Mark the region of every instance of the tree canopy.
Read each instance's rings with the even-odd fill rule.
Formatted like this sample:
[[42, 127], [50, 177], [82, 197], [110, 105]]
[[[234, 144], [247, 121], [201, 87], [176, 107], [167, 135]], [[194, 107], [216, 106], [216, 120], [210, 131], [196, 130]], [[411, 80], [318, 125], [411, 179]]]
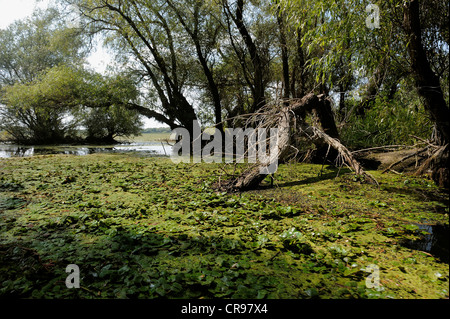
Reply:
[[[347, 121], [353, 113], [362, 115], [368, 111], [377, 97], [384, 96], [392, 100], [394, 94], [402, 90], [408, 92], [412, 84], [409, 54], [407, 50], [409, 39], [404, 31], [402, 2], [386, 1], [379, 4], [381, 27], [371, 29], [365, 24], [371, 12], [365, 10], [370, 1], [246, 1], [242, 0], [232, 1], [180, 1], [170, 0], [144, 1], [66, 0], [62, 1], [77, 6], [91, 32], [101, 32], [128, 69], [140, 76], [141, 83], [146, 89], [145, 107], [158, 112], [159, 120], [172, 127], [180, 126], [190, 127], [189, 122], [199, 117], [204, 121], [219, 124], [224, 118], [256, 110], [267, 101], [282, 97], [300, 97], [311, 91], [335, 95], [340, 115]], [[422, 36], [425, 50], [433, 70], [443, 82], [448, 81], [448, 26], [444, 22], [448, 12], [448, 5], [443, 1], [421, 2], [420, 14], [423, 26]], [[433, 12], [438, 13], [439, 19], [433, 19]], [[448, 101], [448, 90], [443, 93]]]

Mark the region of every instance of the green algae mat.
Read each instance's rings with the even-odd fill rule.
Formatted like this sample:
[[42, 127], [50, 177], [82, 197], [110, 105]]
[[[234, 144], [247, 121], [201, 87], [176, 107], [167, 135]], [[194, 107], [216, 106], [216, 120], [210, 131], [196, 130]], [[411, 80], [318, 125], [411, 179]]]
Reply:
[[[174, 164], [167, 158], [143, 157], [132, 154], [96, 154], [85, 156], [52, 155], [27, 158], [0, 159], [0, 297], [27, 298], [189, 298], [292, 299], [301, 298], [348, 299], [361, 298], [400, 299], [449, 298], [448, 235], [448, 194], [425, 179], [370, 171], [381, 186], [364, 184], [351, 171], [320, 165], [296, 164], [280, 165], [272, 188], [266, 185], [257, 190], [237, 194], [217, 193], [212, 186], [225, 178], [223, 166], [216, 164]], [[79, 286], [73, 286], [69, 279], [68, 265], [77, 265]], [[447, 235], [437, 236], [437, 230]]]

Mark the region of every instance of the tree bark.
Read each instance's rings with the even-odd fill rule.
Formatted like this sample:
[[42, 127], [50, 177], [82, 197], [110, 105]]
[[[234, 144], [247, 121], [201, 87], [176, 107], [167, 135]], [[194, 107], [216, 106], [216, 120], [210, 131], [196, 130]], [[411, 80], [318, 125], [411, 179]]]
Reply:
[[169, 126], [172, 130], [179, 126], [174, 123], [174, 122], [162, 114], [148, 108], [144, 107], [143, 106], [131, 103], [127, 103], [123, 105], [128, 109], [137, 111], [140, 114], [150, 119], [154, 119], [159, 122], [163, 123]]
[[415, 81], [415, 85], [419, 95], [423, 100], [424, 107], [435, 124], [435, 128], [439, 137], [435, 142], [439, 143], [442, 146], [436, 156], [432, 156], [432, 178], [436, 184], [442, 187], [449, 187], [449, 168], [450, 164], [449, 157], [449, 121], [450, 113], [449, 108], [445, 101], [439, 78], [432, 70], [424, 49], [421, 37], [421, 30], [419, 1], [415, 0], [410, 0], [405, 3], [404, 8], [404, 16], [403, 25], [407, 36], [409, 40], [408, 50], [410, 57], [412, 71]]
[[283, 76], [283, 90], [284, 88], [283, 98], [289, 99], [291, 94], [290, 89], [289, 63], [289, 57], [287, 41], [286, 35], [285, 20], [285, 15], [283, 11], [282, 12], [278, 6], [277, 15], [277, 21], [279, 29], [280, 35], [280, 45], [282, 62]]
[[[306, 114], [315, 110], [320, 117], [327, 113], [322, 111], [316, 111], [325, 109], [326, 99], [322, 96], [317, 96], [311, 93], [307, 95], [299, 101], [287, 107], [282, 107], [280, 111], [275, 115], [277, 120], [277, 146], [274, 153], [271, 151], [269, 162], [261, 162], [251, 167], [245, 171], [237, 178], [229, 182], [226, 186], [227, 190], [239, 191], [256, 188], [269, 173], [263, 173], [268, 166], [276, 160], [282, 160], [286, 153], [289, 147], [291, 129], [295, 122], [300, 133], [311, 139], [317, 145], [327, 145], [341, 155], [343, 159], [358, 175], [362, 175], [368, 183], [378, 184], [374, 178], [365, 172], [357, 161], [353, 157], [350, 151], [336, 139], [316, 127], [307, 125], [303, 120]], [[325, 124], [328, 119], [322, 120]], [[332, 133], [332, 129], [327, 131]]]
[[[302, 37], [302, 32], [301, 27], [298, 27], [296, 31], [297, 38], [296, 45], [297, 50], [296, 55], [296, 64], [293, 69], [292, 75], [291, 88], [292, 93], [294, 98], [301, 98], [305, 95], [306, 89], [305, 58], [303, 50]], [[298, 76], [298, 81], [297, 79]]]
[[199, 34], [199, 19], [200, 11], [199, 13], [201, 2], [197, 2], [194, 8], [194, 24], [193, 28], [189, 26], [183, 17], [181, 11], [170, 1], [166, 1], [169, 5], [174, 11], [184, 28], [191, 38], [194, 43], [196, 50], [197, 56], [202, 67], [203, 72], [207, 80], [208, 86], [214, 106], [215, 120], [216, 128], [223, 132], [221, 99], [218, 87], [214, 79], [213, 71], [211, 69], [208, 65], [208, 62], [202, 50], [201, 45], [201, 40]]
[[279, 114], [277, 114], [278, 129], [276, 138], [277, 144], [275, 149], [270, 151], [270, 157], [265, 162], [261, 162], [251, 167], [242, 174], [231, 184], [231, 188], [235, 190], [242, 190], [255, 188], [260, 184], [269, 173], [261, 173], [268, 170], [270, 165], [283, 158], [289, 148], [291, 120], [291, 109], [283, 106]]
[[253, 40], [244, 22], [243, 18], [244, 4], [244, 0], [237, 0], [237, 5], [235, 15], [231, 15], [232, 18], [245, 44], [250, 55], [253, 67], [254, 75], [253, 87], [254, 99], [252, 107], [251, 112], [252, 113], [256, 111], [261, 107], [265, 105], [265, 97], [263, 75], [264, 67], [256, 45]]
[[435, 123], [437, 128], [444, 139], [443, 143], [447, 144], [450, 141], [449, 136], [449, 121], [450, 113], [444, 98], [439, 78], [432, 70], [422, 43], [421, 36], [421, 30], [419, 6], [419, 1], [415, 0], [406, 1], [404, 8], [404, 21], [403, 21], [405, 32], [409, 39], [408, 51], [410, 56], [411, 66], [417, 90], [419, 95], [423, 100], [425, 110], [428, 112]]
[[[304, 120], [306, 113], [310, 113], [315, 114], [317, 118], [324, 133], [331, 137], [335, 139], [339, 139], [339, 135], [337, 127], [336, 127], [334, 115], [332, 110], [330, 101], [323, 94], [316, 97], [317, 101], [313, 103], [306, 104], [298, 110], [298, 115]], [[329, 143], [322, 141], [318, 139], [315, 144], [317, 148], [314, 154], [313, 158], [313, 162], [323, 162], [328, 159], [330, 159], [330, 161], [334, 161], [339, 154], [336, 148], [329, 149]], [[312, 98], [314, 95], [310, 94], [306, 96]]]

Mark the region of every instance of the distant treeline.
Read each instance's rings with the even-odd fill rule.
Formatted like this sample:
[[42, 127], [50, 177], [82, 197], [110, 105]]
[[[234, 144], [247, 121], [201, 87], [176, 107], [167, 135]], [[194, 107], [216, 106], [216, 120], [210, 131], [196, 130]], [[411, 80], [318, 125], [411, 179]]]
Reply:
[[171, 129], [168, 127], [160, 127], [156, 128], [147, 128], [143, 130], [142, 129], [142, 133], [171, 133]]

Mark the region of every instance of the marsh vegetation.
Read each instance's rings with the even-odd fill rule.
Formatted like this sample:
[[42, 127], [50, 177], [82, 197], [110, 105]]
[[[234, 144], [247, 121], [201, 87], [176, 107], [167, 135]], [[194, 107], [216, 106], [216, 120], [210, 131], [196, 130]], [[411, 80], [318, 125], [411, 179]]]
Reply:
[[[1, 296], [33, 298], [362, 298], [448, 298], [448, 238], [433, 238], [431, 225], [442, 225], [448, 233], [448, 195], [427, 179], [370, 170], [380, 183], [380, 187], [363, 183], [350, 170], [311, 164], [282, 164], [275, 176], [275, 188], [269, 188], [269, 181], [264, 181], [260, 189], [234, 194], [217, 192], [211, 187], [223, 173], [218, 164], [174, 164], [167, 158], [148, 157], [136, 154], [51, 155], [0, 160]], [[65, 266], [76, 263], [81, 269], [81, 290], [68, 290], [65, 285]], [[372, 264], [379, 265], [381, 290], [366, 288], [367, 267]], [[417, 244], [430, 239], [435, 246], [410, 246], [411, 242]]]
[[[46, 10], [36, 10], [31, 16], [0, 30], [0, 245], [0, 297], [25, 298], [241, 298], [291, 299], [300, 298], [366, 299], [449, 298], [449, 101], [449, 49], [448, 0], [385, 0], [372, 5], [369, 1], [299, 0], [126, 0], [57, 0]], [[176, 163], [169, 158], [171, 147], [165, 143], [173, 129], [187, 133], [175, 141], [193, 145], [197, 126], [212, 136], [221, 136], [229, 130], [277, 129], [277, 152], [272, 159], [279, 164], [275, 173], [267, 175], [259, 169], [268, 163], [237, 163], [237, 157], [226, 163]], [[104, 71], [94, 70], [87, 62], [95, 44], [104, 45], [112, 61]], [[80, 289], [67, 289], [65, 267], [75, 264], [80, 267]], [[162, 124], [165, 128], [142, 130], [144, 119]], [[233, 151], [249, 143], [249, 138], [231, 141]], [[377, 285], [367, 284], [373, 269], [377, 269]], [[199, 151], [212, 152], [201, 140]]]

